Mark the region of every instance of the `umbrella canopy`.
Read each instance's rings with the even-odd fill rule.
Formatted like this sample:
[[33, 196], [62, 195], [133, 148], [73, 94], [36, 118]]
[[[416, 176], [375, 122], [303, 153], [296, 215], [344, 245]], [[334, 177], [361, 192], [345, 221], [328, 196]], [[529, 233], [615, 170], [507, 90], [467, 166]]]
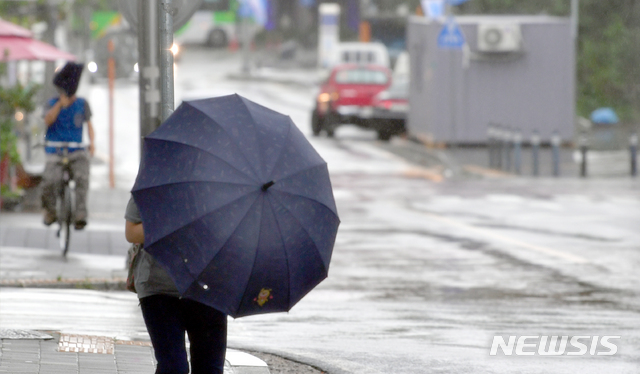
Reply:
[[31, 31], [25, 28], [10, 22], [0, 19], [0, 36], [13, 36], [27, 38], [32, 38], [33, 35]]
[[0, 61], [31, 60], [36, 60], [53, 61], [61, 59], [75, 61], [76, 57], [69, 53], [60, 50], [53, 46], [35, 39], [15, 36], [4, 36], [0, 35]]
[[234, 317], [288, 310], [328, 275], [328, 270], [339, 222], [326, 162], [321, 158], [290, 118], [237, 95], [184, 102], [158, 129], [145, 138], [140, 169], [132, 193], [144, 221], [145, 248], [169, 271], [181, 295], [211, 306]]
[[603, 108], [599, 108], [592, 112], [591, 117], [591, 122], [598, 124], [615, 124], [619, 122], [619, 118], [613, 109], [608, 107]]

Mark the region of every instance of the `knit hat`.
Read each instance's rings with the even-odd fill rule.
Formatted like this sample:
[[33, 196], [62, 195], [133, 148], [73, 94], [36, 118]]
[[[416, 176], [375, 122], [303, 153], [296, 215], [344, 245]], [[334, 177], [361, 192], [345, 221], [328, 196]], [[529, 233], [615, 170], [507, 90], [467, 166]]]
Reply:
[[75, 94], [78, 88], [79, 83], [83, 68], [83, 64], [77, 64], [72, 62], [68, 62], [53, 78], [53, 84], [66, 92], [67, 96], [71, 96]]

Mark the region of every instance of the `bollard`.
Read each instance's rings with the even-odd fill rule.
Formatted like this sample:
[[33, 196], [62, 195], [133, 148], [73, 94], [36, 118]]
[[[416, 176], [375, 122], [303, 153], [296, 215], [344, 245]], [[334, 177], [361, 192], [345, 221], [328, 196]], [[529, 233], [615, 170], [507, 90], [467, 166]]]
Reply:
[[587, 164], [588, 142], [588, 138], [586, 132], [581, 132], [578, 138], [578, 143], [580, 151], [581, 158], [580, 167], [580, 176], [584, 178], [587, 176]]
[[513, 130], [509, 127], [505, 127], [504, 132], [504, 136], [505, 146], [504, 151], [505, 151], [504, 155], [505, 161], [505, 171], [510, 172], [511, 170], [512, 159], [513, 137]]
[[502, 162], [501, 158], [502, 152], [502, 143], [501, 126], [498, 124], [493, 124], [494, 147], [493, 152], [493, 160], [495, 169], [502, 169]]
[[499, 128], [499, 140], [500, 144], [499, 151], [499, 166], [501, 170], [506, 170], [506, 154], [508, 150], [508, 131], [506, 127], [501, 125]]
[[495, 136], [494, 125], [490, 122], [487, 129], [487, 146], [488, 150], [489, 168], [493, 169], [494, 167], [495, 169]]
[[538, 177], [539, 173], [539, 153], [540, 141], [540, 137], [537, 131], [535, 130], [534, 130], [532, 135], [531, 142], [532, 149], [533, 171], [533, 175]]
[[513, 137], [514, 151], [514, 163], [515, 173], [518, 175], [522, 174], [521, 173], [521, 168], [522, 158], [521, 154], [522, 138], [522, 134], [521, 130], [517, 129]]
[[630, 150], [631, 172], [631, 176], [635, 177], [637, 174], [637, 153], [638, 139], [638, 135], [634, 133], [630, 137]]
[[561, 140], [559, 135], [557, 131], [554, 131], [553, 135], [552, 136], [551, 141], [553, 156], [553, 175], [557, 177], [560, 175], [560, 167], [559, 169], [560, 161], [560, 148]]
[[501, 165], [500, 156], [501, 149], [500, 136], [500, 126], [497, 124], [493, 124], [492, 128], [493, 134], [493, 151], [492, 149], [493, 157], [493, 169], [500, 169]]

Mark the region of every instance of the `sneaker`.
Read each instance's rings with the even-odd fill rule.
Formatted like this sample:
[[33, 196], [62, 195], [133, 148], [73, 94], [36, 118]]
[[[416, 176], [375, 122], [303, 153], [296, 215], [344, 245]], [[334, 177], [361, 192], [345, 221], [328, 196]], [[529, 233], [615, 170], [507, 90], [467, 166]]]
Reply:
[[84, 219], [78, 219], [80, 220], [76, 220], [75, 223], [74, 228], [75, 226], [75, 230], [82, 230], [87, 225], [87, 221]]
[[43, 221], [44, 225], [49, 226], [58, 220], [55, 213], [52, 213], [47, 211], [44, 216], [44, 217]]

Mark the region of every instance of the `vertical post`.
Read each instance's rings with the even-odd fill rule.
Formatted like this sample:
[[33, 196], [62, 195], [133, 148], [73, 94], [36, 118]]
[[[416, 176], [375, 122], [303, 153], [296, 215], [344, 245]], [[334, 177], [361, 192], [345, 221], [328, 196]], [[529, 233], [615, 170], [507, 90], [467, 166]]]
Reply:
[[494, 167], [495, 169], [495, 150], [494, 152], [495, 144], [495, 134], [492, 123], [489, 123], [487, 130], [487, 140], [488, 156], [489, 168], [493, 169]]
[[579, 0], [571, 0], [571, 17], [572, 33], [572, 37], [576, 40], [578, 36], [579, 24]]
[[504, 131], [501, 125], [496, 125], [496, 136], [497, 140], [496, 159], [496, 168], [503, 170], [504, 165], [503, 160], [504, 162], [504, 152], [505, 144]]
[[533, 169], [533, 175], [535, 176], [539, 176], [539, 153], [540, 141], [540, 137], [537, 131], [538, 130], [534, 130], [532, 135], [531, 142], [532, 151]]
[[557, 177], [560, 175], [560, 171], [559, 167], [560, 163], [560, 146], [561, 140], [559, 135], [557, 131], [554, 131], [553, 135], [552, 136], [551, 141], [553, 156], [553, 175]]
[[638, 135], [635, 133], [631, 135], [630, 140], [630, 154], [631, 172], [631, 176], [635, 177], [637, 174], [637, 155], [638, 139]]
[[513, 137], [514, 151], [514, 162], [515, 172], [518, 176], [521, 174], [522, 154], [522, 135], [521, 130], [517, 129]]
[[243, 58], [242, 67], [242, 73], [247, 76], [250, 72], [249, 55], [249, 51], [251, 42], [251, 38], [249, 30], [248, 14], [242, 14], [241, 17], [242, 47], [242, 54]]
[[109, 184], [111, 189], [115, 189], [114, 159], [115, 155], [114, 148], [114, 91], [115, 69], [115, 63], [113, 55], [114, 53], [114, 44], [112, 38], [108, 42], [108, 50], [109, 54], [108, 63], [108, 93], [109, 139]]
[[[138, 0], [138, 25], [139, 75], [140, 134], [141, 138], [151, 133], [160, 125], [160, 103], [159, 78], [160, 76], [158, 62], [158, 36], [157, 13], [158, 7], [155, 0]], [[139, 148], [142, 149], [142, 138]]]
[[[572, 56], [573, 54], [573, 67], [574, 69], [572, 78], [573, 82], [572, 93], [572, 106], [574, 121], [576, 117], [576, 103], [578, 95], [578, 80], [577, 63], [578, 47], [579, 25], [579, 0], [571, 0], [571, 13], [570, 17], [571, 21], [571, 29], [573, 45]], [[588, 148], [587, 133], [583, 134], [584, 139], [581, 145], [581, 168], [580, 173], [581, 177], [587, 177], [587, 156]]]
[[339, 42], [339, 24], [341, 8], [337, 3], [323, 3], [318, 4], [318, 13], [319, 17], [318, 22], [319, 26], [318, 35], [318, 66], [321, 68], [327, 68], [333, 64], [333, 52]]
[[509, 127], [505, 127], [504, 135], [505, 139], [505, 171], [510, 172], [511, 170], [512, 165], [513, 133], [511, 128]]
[[174, 110], [174, 80], [173, 73], [174, 63], [171, 48], [173, 44], [173, 17], [174, 9], [172, 0], [160, 0], [158, 12], [158, 21], [160, 28], [160, 72], [161, 94], [161, 106], [162, 110], [161, 117], [161, 121], [166, 120]]
[[583, 132], [583, 133], [579, 135], [579, 142], [581, 158], [580, 176], [584, 178], [585, 177], [587, 177], [587, 162], [588, 146], [588, 142], [586, 133]]
[[[46, 13], [42, 16], [46, 19], [47, 25], [47, 31], [43, 33], [43, 41], [56, 47], [55, 38], [58, 20], [58, 9], [52, 0], [47, 0], [44, 8]], [[47, 99], [56, 95], [55, 85], [50, 84], [55, 74], [55, 61], [47, 61], [45, 64], [44, 78], [46, 83], [42, 90], [43, 97]]]

